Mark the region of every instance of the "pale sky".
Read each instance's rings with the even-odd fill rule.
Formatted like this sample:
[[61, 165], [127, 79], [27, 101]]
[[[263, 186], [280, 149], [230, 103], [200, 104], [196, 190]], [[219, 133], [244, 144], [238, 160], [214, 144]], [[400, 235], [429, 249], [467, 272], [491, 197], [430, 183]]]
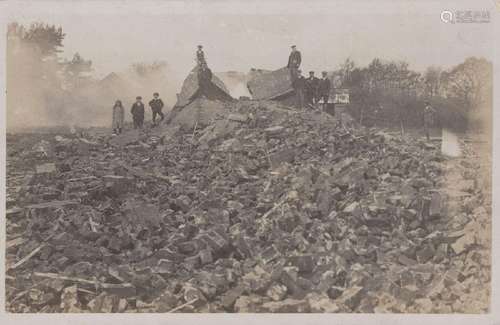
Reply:
[[148, 2], [130, 1], [108, 2], [104, 1], [78, 2], [30, 3], [29, 7], [21, 5], [12, 8], [9, 17], [22, 23], [41, 21], [62, 26], [66, 34], [64, 56], [70, 57], [76, 52], [93, 61], [96, 76], [103, 76], [110, 72], [125, 70], [132, 62], [143, 61], [165, 60], [180, 81], [194, 65], [194, 53], [198, 44], [203, 44], [209, 65], [215, 71], [225, 71], [234, 70], [246, 72], [251, 68], [277, 69], [286, 65], [291, 44], [296, 44], [303, 55], [303, 70], [333, 70], [349, 56], [359, 65], [367, 65], [374, 57], [409, 61], [411, 69], [422, 70], [431, 64], [449, 67], [462, 61], [469, 56], [481, 56], [492, 60], [494, 31], [493, 22], [482, 24], [448, 24], [441, 21], [440, 15], [442, 10], [497, 10], [492, 1], [479, 1], [460, 5], [461, 1], [373, 1], [325, 2], [321, 1], [241, 2], [220, 1], [216, 3], [167, 1]]

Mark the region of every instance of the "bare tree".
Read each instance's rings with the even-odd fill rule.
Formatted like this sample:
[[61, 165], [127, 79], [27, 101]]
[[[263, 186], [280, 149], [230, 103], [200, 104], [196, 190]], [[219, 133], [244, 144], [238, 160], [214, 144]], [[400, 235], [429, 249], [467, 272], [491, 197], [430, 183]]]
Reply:
[[439, 67], [431, 66], [426, 69], [423, 76], [424, 92], [424, 96], [429, 97], [434, 97], [440, 95], [441, 91], [441, 79], [442, 69]]
[[476, 109], [486, 104], [490, 101], [492, 90], [492, 63], [482, 58], [469, 57], [463, 62], [447, 72], [443, 72], [441, 81], [445, 83], [446, 97], [453, 97], [461, 100], [466, 107], [470, 110]]
[[92, 70], [92, 60], [85, 60], [79, 53], [75, 53], [71, 61], [65, 61], [65, 66], [64, 71], [66, 84], [69, 89], [74, 89], [84, 85], [90, 79], [89, 74]]

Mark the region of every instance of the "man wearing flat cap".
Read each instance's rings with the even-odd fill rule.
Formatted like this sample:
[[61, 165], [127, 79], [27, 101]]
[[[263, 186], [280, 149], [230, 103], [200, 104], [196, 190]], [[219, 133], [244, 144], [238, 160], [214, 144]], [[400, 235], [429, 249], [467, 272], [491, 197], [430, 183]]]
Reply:
[[163, 122], [164, 118], [164, 115], [161, 109], [165, 106], [164, 105], [163, 101], [159, 98], [159, 94], [160, 93], [156, 92], [153, 94], [153, 98], [149, 103], [150, 108], [151, 106], [152, 114], [152, 118], [153, 126], [156, 126], [156, 118], [158, 114]]
[[304, 93], [306, 85], [306, 82], [304, 76], [302, 76], [301, 71], [299, 68], [297, 71], [297, 77], [293, 80], [293, 84], [292, 85], [295, 91], [296, 95], [296, 107], [300, 109], [304, 108]]
[[301, 55], [300, 51], [297, 50], [295, 45], [291, 45], [292, 51], [289, 56], [287, 67], [290, 69], [295, 69], [295, 70], [299, 68], [301, 63]]
[[314, 76], [314, 71], [309, 71], [309, 76], [306, 80], [306, 100], [307, 104], [311, 104], [314, 105], [317, 101], [318, 88], [319, 84], [319, 80], [318, 78]]
[[145, 110], [143, 102], [142, 104], [142, 99], [141, 95], [136, 97], [136, 102], [132, 105], [131, 112], [133, 117], [134, 129], [142, 129], [144, 120], [144, 116]]

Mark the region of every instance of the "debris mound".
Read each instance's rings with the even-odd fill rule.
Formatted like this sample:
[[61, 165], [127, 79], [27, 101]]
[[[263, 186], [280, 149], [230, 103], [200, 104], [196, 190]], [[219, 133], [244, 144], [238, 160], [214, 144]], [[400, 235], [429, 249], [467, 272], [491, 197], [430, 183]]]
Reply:
[[211, 100], [203, 97], [201, 98], [197, 98], [189, 104], [181, 109], [178, 110], [167, 119], [168, 124], [167, 128], [173, 125], [178, 125], [185, 129], [192, 129], [196, 126], [201, 128], [201, 127], [209, 125], [214, 119], [223, 117], [223, 116], [227, 115], [228, 109], [228, 105], [226, 102], [218, 100]]
[[[488, 308], [487, 300], [490, 280], [490, 237], [488, 201], [476, 179], [481, 168], [467, 151], [464, 159], [450, 160], [442, 156], [438, 146], [374, 129], [348, 128], [330, 115], [307, 111], [295, 111], [275, 101], [239, 101], [225, 104], [225, 112], [188, 129], [170, 125], [147, 130], [120, 142], [105, 134], [91, 133], [84, 137], [73, 135], [8, 135], [7, 183], [6, 304], [9, 312], [445, 312], [485, 312]], [[187, 113], [198, 101], [204, 108], [211, 100], [197, 99], [185, 107]], [[177, 120], [188, 119], [179, 112]]]

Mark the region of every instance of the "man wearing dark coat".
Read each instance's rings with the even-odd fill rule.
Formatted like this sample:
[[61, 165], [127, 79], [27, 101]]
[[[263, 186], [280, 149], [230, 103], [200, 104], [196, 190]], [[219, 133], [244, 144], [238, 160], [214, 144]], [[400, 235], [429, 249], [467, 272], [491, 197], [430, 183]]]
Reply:
[[306, 81], [304, 77], [301, 73], [301, 69], [297, 70], [297, 76], [294, 80], [292, 84], [296, 94], [296, 104], [297, 108], [301, 109], [304, 108], [304, 94], [306, 85]]
[[136, 102], [132, 105], [131, 112], [131, 113], [133, 117], [134, 129], [142, 129], [144, 120], [144, 116], [145, 110], [143, 102], [142, 104], [142, 99], [141, 95], [136, 97]]
[[198, 50], [196, 52], [196, 60], [198, 65], [200, 66], [204, 64], [206, 64], [205, 56], [204, 54], [203, 47], [202, 45], [198, 45]]
[[289, 56], [287, 67], [291, 69], [295, 69], [295, 70], [299, 68], [301, 63], [301, 55], [300, 51], [297, 50], [295, 45], [294, 45], [290, 48], [292, 48], [292, 51]]
[[328, 103], [331, 86], [331, 82], [327, 75], [327, 74], [326, 70], [322, 72], [322, 77], [319, 81], [318, 90], [318, 101], [324, 100], [323, 101], [323, 109], [325, 109], [326, 108]]
[[319, 80], [318, 78], [314, 76], [314, 71], [309, 71], [309, 76], [306, 80], [306, 102], [309, 104], [315, 104], [317, 101], [318, 88], [319, 84]]
[[158, 114], [163, 122], [164, 118], [164, 114], [162, 113], [162, 109], [164, 105], [163, 101], [159, 98], [159, 93], [155, 92], [153, 95], [154, 98], [149, 102], [149, 106], [151, 107], [152, 113], [152, 117], [153, 125], [156, 125], [156, 118]]

